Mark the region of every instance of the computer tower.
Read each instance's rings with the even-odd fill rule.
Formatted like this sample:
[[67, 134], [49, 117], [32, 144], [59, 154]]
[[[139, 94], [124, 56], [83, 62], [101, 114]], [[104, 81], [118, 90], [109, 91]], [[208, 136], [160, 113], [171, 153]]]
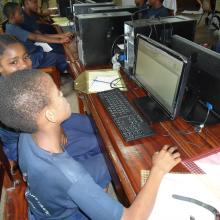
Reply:
[[131, 13], [133, 13], [139, 10], [136, 6], [110, 6], [106, 7], [95, 7], [95, 8], [93, 7], [88, 10], [92, 13], [97, 13], [112, 12], [127, 11]]
[[86, 14], [90, 13], [89, 10], [92, 6], [93, 8], [96, 7], [102, 7], [113, 6], [115, 5], [114, 2], [105, 2], [101, 3], [87, 3], [77, 4], [73, 4], [72, 7], [73, 13], [75, 16], [81, 14]]
[[133, 69], [135, 58], [135, 48], [136, 43], [135, 41], [137, 34], [141, 34], [151, 38], [165, 45], [169, 46], [171, 39], [172, 35], [176, 34], [193, 41], [195, 33], [196, 27], [196, 21], [197, 20], [182, 16], [171, 16], [173, 17], [168, 17], [149, 19], [143, 19], [125, 22], [124, 28], [125, 40], [125, 51], [126, 59], [124, 65], [125, 71], [129, 74], [133, 74]]
[[61, 17], [68, 17], [70, 14], [70, 0], [57, 0], [57, 2], [59, 13]]
[[[124, 33], [124, 22], [131, 20], [131, 13], [127, 12], [114, 12], [110, 13], [83, 14], [76, 16], [76, 27], [78, 42], [78, 49], [79, 57], [82, 63], [86, 66], [100, 65], [105, 64], [109, 64], [111, 60], [112, 52], [111, 53], [113, 44], [118, 37]], [[122, 42], [123, 44], [123, 38], [121, 38]]]

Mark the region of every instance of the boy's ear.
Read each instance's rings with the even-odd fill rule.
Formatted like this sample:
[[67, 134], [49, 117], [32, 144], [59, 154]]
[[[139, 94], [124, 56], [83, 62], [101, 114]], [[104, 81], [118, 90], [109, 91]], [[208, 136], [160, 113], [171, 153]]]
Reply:
[[56, 122], [55, 115], [53, 111], [51, 110], [46, 110], [45, 115], [46, 119], [51, 122], [54, 123]]

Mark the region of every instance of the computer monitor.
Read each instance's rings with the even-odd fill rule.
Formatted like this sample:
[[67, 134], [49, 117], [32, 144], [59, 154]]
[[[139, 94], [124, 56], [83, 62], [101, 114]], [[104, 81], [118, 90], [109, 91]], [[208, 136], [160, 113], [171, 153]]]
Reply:
[[177, 35], [174, 35], [172, 38], [171, 45], [172, 49], [182, 54], [187, 57], [191, 57], [191, 63], [192, 63], [188, 81], [187, 84], [187, 96], [185, 101], [183, 114], [188, 120], [201, 121], [206, 117], [207, 112], [206, 103], [209, 102], [213, 106], [213, 110], [206, 123], [216, 123], [220, 122], [220, 55], [217, 53], [209, 49], [195, 43]]
[[[184, 56], [153, 40], [142, 35], [137, 35], [137, 48], [135, 69], [135, 73], [134, 78], [149, 94], [151, 101], [144, 103], [142, 102], [142, 106], [149, 111], [148, 113], [151, 121], [158, 121], [162, 120], [165, 114], [171, 119], [175, 119], [179, 112], [181, 105], [184, 93], [188, 75], [190, 63]], [[163, 111], [163, 115], [155, 118], [156, 111], [158, 113], [158, 108]], [[152, 103], [154, 104], [152, 109]]]

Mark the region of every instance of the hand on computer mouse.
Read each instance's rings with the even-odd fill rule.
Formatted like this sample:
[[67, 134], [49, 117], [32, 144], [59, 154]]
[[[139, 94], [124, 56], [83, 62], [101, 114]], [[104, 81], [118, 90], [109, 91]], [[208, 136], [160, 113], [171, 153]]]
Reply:
[[168, 145], [166, 145], [159, 151], [161, 152], [155, 152], [152, 159], [152, 169], [150, 170], [155, 170], [163, 175], [167, 173], [180, 162], [181, 162], [180, 153], [177, 151], [177, 147], [173, 147]]

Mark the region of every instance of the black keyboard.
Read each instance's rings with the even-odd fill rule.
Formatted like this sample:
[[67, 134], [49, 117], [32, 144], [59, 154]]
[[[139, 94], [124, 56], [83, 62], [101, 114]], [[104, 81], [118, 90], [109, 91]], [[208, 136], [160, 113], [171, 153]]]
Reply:
[[148, 123], [142, 119], [142, 118], [119, 89], [115, 89], [111, 90], [97, 93], [103, 104], [108, 112], [111, 116], [114, 122], [120, 131], [123, 137], [126, 141], [130, 141], [138, 139], [144, 137], [150, 136], [153, 134], [153, 130], [150, 128]]

